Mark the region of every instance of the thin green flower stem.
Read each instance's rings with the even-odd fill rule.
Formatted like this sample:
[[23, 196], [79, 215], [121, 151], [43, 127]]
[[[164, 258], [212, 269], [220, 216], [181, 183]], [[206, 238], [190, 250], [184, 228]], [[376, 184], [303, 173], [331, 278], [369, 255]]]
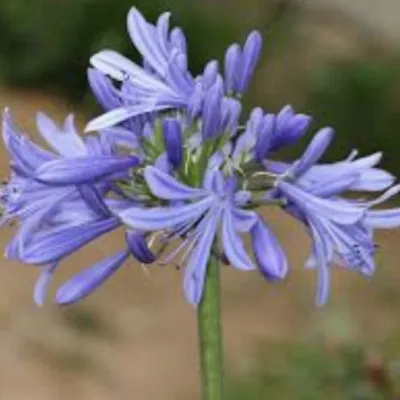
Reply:
[[223, 359], [222, 355], [223, 351], [222, 340], [220, 301], [220, 266], [218, 260], [215, 255], [211, 255], [207, 268], [205, 284], [202, 300], [198, 308], [198, 329], [200, 349], [201, 378], [202, 380], [202, 400], [223, 400]]

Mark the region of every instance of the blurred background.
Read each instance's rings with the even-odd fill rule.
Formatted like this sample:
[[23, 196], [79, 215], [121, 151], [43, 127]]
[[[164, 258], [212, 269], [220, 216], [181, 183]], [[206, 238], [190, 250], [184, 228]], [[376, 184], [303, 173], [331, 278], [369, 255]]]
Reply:
[[[33, 137], [35, 113], [40, 109], [61, 122], [67, 112], [76, 112], [82, 128], [86, 119], [98, 112], [86, 84], [86, 68], [91, 54], [104, 47], [113, 48], [133, 57], [138, 57], [126, 34], [125, 19], [130, 6], [135, 5], [152, 21], [165, 10], [173, 11], [173, 24], [184, 28], [189, 43], [190, 63], [194, 72], [198, 72], [209, 58], [222, 60], [225, 48], [234, 41], [243, 41], [249, 29], [258, 28], [264, 37], [264, 53], [245, 102], [248, 111], [251, 104], [258, 104], [269, 110], [276, 110], [288, 102], [298, 110], [315, 116], [315, 128], [327, 124], [337, 128], [336, 141], [328, 155], [331, 160], [346, 157], [353, 147], [365, 152], [384, 151], [383, 166], [400, 176], [400, 0], [151, 0], [0, 0], [0, 106], [10, 106], [18, 123]], [[302, 228], [280, 214], [265, 209], [265, 214], [288, 252], [292, 269], [289, 279], [278, 285], [267, 284], [255, 273], [242, 274], [227, 268], [223, 273], [223, 303], [228, 400], [290, 399], [305, 400], [392, 400], [400, 398], [400, 306], [398, 251], [400, 231], [378, 233], [377, 273], [370, 281], [345, 271], [335, 270], [330, 303], [322, 310], [316, 310], [314, 304], [315, 275], [301, 267], [310, 247]], [[135, 264], [126, 266], [104, 287], [79, 305], [60, 310], [49, 303], [39, 310], [30, 298], [37, 273], [34, 269], [2, 261], [0, 284], [0, 399], [30, 400], [95, 399], [186, 400], [199, 398], [195, 312], [183, 300], [180, 285], [181, 275], [172, 269], [144, 271]], [[96, 243], [65, 262], [54, 285], [118, 246], [121, 237], [116, 235]], [[1, 165], [4, 178], [7, 174], [7, 156], [1, 147]], [[3, 247], [12, 233], [2, 229], [1, 237]], [[299, 146], [288, 156], [299, 154]]]

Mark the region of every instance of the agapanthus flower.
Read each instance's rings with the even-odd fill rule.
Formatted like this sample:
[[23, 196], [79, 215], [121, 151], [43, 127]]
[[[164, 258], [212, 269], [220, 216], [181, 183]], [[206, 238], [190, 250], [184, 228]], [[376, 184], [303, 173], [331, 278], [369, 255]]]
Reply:
[[[145, 179], [152, 193], [160, 199], [171, 201], [183, 201], [183, 204], [145, 209], [141, 207], [133, 207], [122, 211], [119, 216], [125, 224], [134, 229], [151, 232], [162, 231], [171, 238], [178, 237], [184, 238], [177, 250], [166, 258], [170, 261], [181, 249], [185, 249], [180, 263], [187, 261], [187, 268], [185, 272], [184, 287], [187, 300], [193, 304], [198, 304], [201, 299], [207, 265], [216, 237], [220, 236], [221, 248], [230, 264], [237, 269], [246, 270], [252, 270], [256, 266], [247, 254], [242, 240], [238, 234], [252, 231], [257, 259], [263, 259], [260, 267], [267, 275], [276, 279], [285, 277], [286, 271], [286, 259], [277, 241], [270, 235], [257, 214], [242, 208], [250, 201], [251, 194], [245, 191], [237, 190], [237, 182], [234, 176], [224, 177], [223, 173], [217, 169], [208, 170], [205, 175], [204, 181], [201, 188], [194, 188], [183, 184], [167, 174], [149, 165], [144, 172]], [[217, 234], [220, 224], [220, 235]]]
[[[14, 127], [8, 110], [3, 116], [3, 139], [10, 158], [11, 172], [9, 180], [0, 187], [2, 222], [17, 221], [19, 230], [6, 248], [6, 256], [40, 268], [41, 273], [34, 290], [35, 302], [42, 304], [52, 277], [61, 261], [99, 237], [120, 228], [125, 230], [125, 240], [120, 250], [76, 274], [58, 289], [55, 300], [59, 304], [69, 304], [81, 300], [100, 286], [121, 267], [130, 255], [150, 268], [172, 264], [184, 267], [184, 290], [187, 300], [194, 305], [201, 303], [210, 257], [217, 258], [241, 270], [258, 269], [268, 282], [282, 281], [288, 271], [286, 255], [265, 219], [258, 212], [258, 207], [279, 206], [304, 225], [311, 239], [311, 251], [304, 265], [318, 272], [317, 304], [324, 304], [328, 298], [331, 267], [337, 265], [371, 276], [375, 269], [374, 257], [377, 249], [373, 234], [377, 228], [394, 228], [400, 226], [400, 208], [380, 209], [375, 208], [400, 191], [392, 174], [377, 167], [382, 155], [378, 152], [366, 157], [357, 158], [359, 152], [353, 151], [346, 160], [332, 163], [319, 163], [334, 136], [332, 127], [321, 128], [313, 137], [300, 158], [290, 162], [277, 161], [277, 151], [293, 144], [307, 133], [312, 118], [286, 105], [276, 113], [257, 107], [252, 110], [247, 122], [241, 123], [242, 111], [241, 96], [246, 92], [260, 56], [262, 40], [258, 31], [251, 32], [243, 46], [234, 43], [226, 50], [223, 76], [215, 59], [207, 62], [201, 74], [195, 77], [188, 68], [186, 39], [180, 28], [169, 29], [169, 13], [162, 14], [155, 25], [150, 23], [133, 7], [128, 16], [128, 31], [133, 43], [143, 58], [140, 66], [113, 50], [103, 50], [93, 56], [88, 71], [89, 84], [97, 101], [105, 113], [91, 121], [85, 129], [91, 133], [84, 137], [77, 134], [72, 116], [68, 116], [61, 128], [41, 112], [37, 118], [38, 129], [52, 151], [37, 146]], [[246, 249], [243, 235], [249, 236], [251, 249]], [[377, 198], [370, 197], [375, 192], [382, 192]], [[358, 198], [361, 191], [367, 198]]]
[[[385, 171], [375, 167], [381, 155], [377, 154], [354, 161], [355, 151], [347, 160], [332, 164], [316, 165], [333, 138], [333, 129], [325, 128], [317, 133], [301, 157], [291, 165], [266, 161], [264, 164], [269, 171], [273, 171], [279, 175], [275, 183], [272, 196], [285, 199], [284, 209], [305, 224], [313, 242], [312, 253], [305, 266], [317, 268], [319, 272], [319, 280], [317, 296], [317, 303], [322, 305], [326, 302], [329, 290], [329, 265], [333, 263], [358, 271], [367, 276], [372, 274], [375, 268], [374, 259], [376, 247], [373, 237], [373, 228], [385, 227], [385, 214], [390, 215], [392, 226], [400, 226], [400, 213], [398, 209], [384, 211], [370, 210], [374, 206], [379, 204], [400, 192], [400, 185], [392, 186], [395, 177]], [[342, 196], [351, 191], [379, 191], [389, 188], [382, 196], [374, 200], [354, 200]], [[378, 218], [375, 227], [373, 221], [374, 217]]]
[[[112, 214], [108, 205], [102, 197], [109, 189], [106, 182], [97, 182], [96, 180], [107, 175], [120, 172], [128, 166], [134, 165], [130, 159], [127, 164], [115, 162], [111, 164], [112, 156], [116, 159], [108, 142], [96, 137], [89, 138], [85, 141], [77, 135], [72, 116], [68, 116], [62, 128], [58, 126], [44, 114], [39, 113], [37, 117], [38, 130], [46, 141], [58, 154], [48, 152], [35, 145], [14, 126], [9, 111], [5, 110], [3, 122], [3, 139], [11, 157], [11, 180], [2, 186], [2, 194], [3, 222], [19, 219], [21, 227], [6, 248], [6, 257], [13, 259], [18, 259], [28, 264], [43, 266], [35, 291], [35, 299], [38, 304], [43, 302], [47, 286], [60, 260], [101, 235], [119, 227], [121, 222]], [[133, 255], [142, 262], [150, 261], [149, 250], [142, 246], [135, 250], [135, 242], [143, 242], [139, 234], [134, 237], [127, 231], [127, 244]], [[121, 264], [128, 252], [124, 251], [117, 256], [98, 264], [94, 271], [99, 280], [99, 270], [104, 270], [103, 274]], [[114, 210], [124, 204], [114, 200], [111, 204]], [[95, 173], [87, 172], [91, 168], [95, 168]], [[93, 161], [101, 162], [97, 168]], [[146, 257], [142, 257], [143, 252], [147, 252]], [[59, 302], [64, 298], [59, 296]]]
[[[262, 41], [260, 33], [254, 31], [249, 35], [242, 51], [238, 45], [235, 46], [235, 57], [230, 57], [232, 50], [228, 50], [225, 66], [226, 84], [221, 80], [217, 61], [208, 62], [200, 76], [194, 78], [188, 69], [186, 40], [181, 28], [175, 28], [169, 33], [169, 13], [162, 14], [155, 25], [148, 23], [137, 9], [133, 8], [128, 14], [127, 25], [131, 40], [143, 58], [143, 68], [122, 55], [111, 50], [103, 50], [91, 57], [91, 63], [97, 71], [107, 75], [114, 80], [122, 83], [120, 91], [110, 85], [110, 81], [105, 81], [98, 72], [89, 71], [91, 86], [102, 105], [108, 112], [91, 121], [85, 129], [92, 131], [107, 128], [146, 114], [165, 110], [178, 109], [186, 111], [191, 119], [205, 113], [210, 106], [209, 101], [222, 101], [218, 92], [224, 91], [224, 85], [228, 95], [245, 92], [248, 86], [260, 54]], [[234, 107], [238, 107], [239, 102], [233, 101]], [[127, 85], [131, 90], [123, 90]]]

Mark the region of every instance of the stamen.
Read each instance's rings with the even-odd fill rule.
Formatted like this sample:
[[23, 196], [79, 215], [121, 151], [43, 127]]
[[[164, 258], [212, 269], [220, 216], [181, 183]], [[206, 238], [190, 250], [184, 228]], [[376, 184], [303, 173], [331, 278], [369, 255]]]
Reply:
[[166, 256], [163, 260], [159, 262], [161, 266], [162, 265], [166, 265], [170, 263], [185, 246], [189, 243], [190, 239], [188, 238], [187, 238], [174, 250]]
[[149, 249], [151, 249], [153, 246], [158, 236], [161, 236], [162, 232], [155, 232], [151, 234], [150, 237], [148, 244]]
[[185, 236], [186, 233], [198, 222], [201, 217], [199, 218], [193, 219], [192, 221], [176, 230], [171, 234], [168, 237], [169, 240], [172, 240]]

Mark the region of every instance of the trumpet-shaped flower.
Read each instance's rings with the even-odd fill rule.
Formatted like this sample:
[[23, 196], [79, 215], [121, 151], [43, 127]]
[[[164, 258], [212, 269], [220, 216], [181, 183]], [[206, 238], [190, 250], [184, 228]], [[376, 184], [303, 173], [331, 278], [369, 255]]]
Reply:
[[379, 154], [354, 161], [355, 152], [349, 159], [339, 163], [316, 165], [319, 160], [333, 139], [333, 131], [329, 127], [319, 131], [314, 137], [300, 159], [296, 160], [291, 166], [281, 163], [265, 162], [266, 168], [280, 175], [275, 185], [278, 190], [275, 196], [283, 196], [286, 202], [285, 209], [305, 224], [312, 239], [312, 252], [305, 266], [318, 269], [319, 274], [317, 296], [317, 304], [321, 305], [326, 302], [329, 290], [329, 264], [334, 263], [370, 276], [375, 269], [374, 258], [376, 247], [373, 237], [373, 228], [384, 227], [387, 215], [394, 219], [391, 226], [400, 225], [400, 215], [398, 209], [386, 211], [370, 210], [372, 206], [379, 204], [400, 191], [400, 186], [394, 186], [375, 201], [358, 201], [341, 197], [346, 191], [353, 190], [379, 191], [392, 185], [394, 178], [385, 171], [375, 168], [380, 158]]
[[[134, 229], [145, 231], [164, 231], [173, 237], [182, 237], [184, 242], [172, 254], [167, 257], [168, 261], [172, 260], [179, 250], [184, 249], [184, 253], [181, 262], [186, 262], [187, 266], [185, 273], [184, 286], [186, 297], [191, 304], [198, 304], [201, 298], [208, 261], [213, 250], [215, 238], [219, 236], [223, 251], [227, 259], [233, 267], [243, 270], [250, 270], [256, 268], [253, 262], [247, 254], [242, 240], [239, 233], [252, 231], [254, 239], [257, 259], [261, 259], [266, 250], [270, 252], [271, 257], [265, 260], [261, 267], [270, 275], [280, 279], [286, 274], [286, 262], [278, 242], [266, 232], [266, 228], [254, 212], [241, 209], [250, 199], [250, 194], [245, 191], [237, 191], [237, 182], [233, 176], [224, 177], [220, 170], [209, 170], [206, 174], [202, 188], [193, 188], [181, 183], [169, 175], [153, 167], [146, 167], [144, 174], [146, 181], [154, 195], [163, 200], [185, 202], [177, 206], [159, 207], [147, 209], [139, 207], [128, 208], [122, 211], [119, 216], [125, 224]], [[275, 257], [275, 253], [280, 255]]]

